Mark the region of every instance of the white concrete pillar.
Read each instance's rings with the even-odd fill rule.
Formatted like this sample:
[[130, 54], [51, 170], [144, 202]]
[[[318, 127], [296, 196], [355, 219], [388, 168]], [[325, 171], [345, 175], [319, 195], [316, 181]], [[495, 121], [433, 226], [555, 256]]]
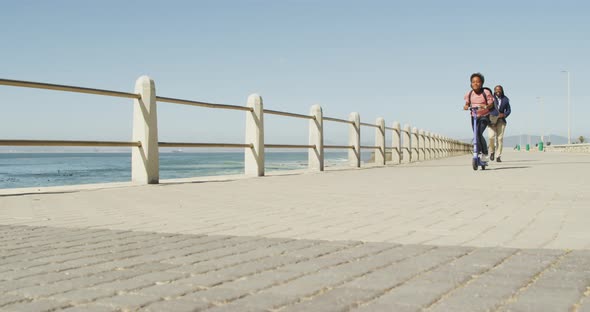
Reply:
[[352, 123], [349, 129], [349, 146], [353, 146], [353, 149], [349, 149], [348, 156], [349, 163], [351, 166], [360, 167], [361, 163], [360, 138], [360, 117], [359, 113], [354, 112], [349, 115], [349, 119]]
[[411, 162], [415, 162], [419, 160], [419, 149], [420, 147], [418, 137], [418, 129], [415, 127], [413, 127], [411, 133], [412, 131], [411, 138], [411, 147], [412, 145], [411, 154]]
[[147, 76], [142, 76], [137, 79], [135, 86], [135, 92], [141, 95], [141, 99], [134, 99], [133, 133], [132, 131], [133, 141], [141, 142], [141, 147], [132, 148], [132, 181], [137, 183], [146, 184], [155, 184], [159, 183], [159, 153], [157, 123], [156, 91], [154, 81]]
[[418, 160], [421, 161], [425, 160], [426, 159], [425, 156], [426, 151], [425, 146], [425, 133], [423, 129], [419, 129], [418, 132], [418, 137], [419, 151]]
[[436, 158], [441, 158], [442, 156], [442, 151], [441, 136], [438, 134], [437, 133], [435, 138], [436, 142]]
[[308, 152], [308, 169], [316, 171], [324, 171], [324, 155], [323, 132], [323, 114], [322, 109], [320, 105], [313, 105], [310, 111], [310, 115], [315, 118], [309, 120], [309, 145], [314, 145], [316, 148], [310, 148]]
[[400, 123], [396, 121], [396, 122], [393, 123], [392, 128], [394, 129], [392, 135], [392, 162], [395, 164], [400, 164], [401, 162], [401, 158], [402, 152], [401, 147], [402, 149], [401, 140], [401, 130]]
[[255, 176], [264, 176], [265, 172], [265, 153], [264, 144], [263, 99], [257, 94], [253, 94], [248, 97], [247, 106], [253, 109], [251, 112], [246, 112], [245, 144], [251, 144], [252, 148], [245, 148], [245, 174]]
[[431, 133], [428, 131], [426, 131], [425, 134], [425, 159], [428, 160], [432, 159], [432, 150]]
[[386, 138], [385, 133], [385, 122], [383, 118], [380, 117], [376, 119], [376, 125], [379, 127], [375, 129], [375, 145], [379, 147], [379, 149], [375, 150], [375, 164], [380, 165], [386, 165], [386, 157], [385, 148], [386, 144], [385, 142]]
[[405, 163], [410, 163], [411, 161], [411, 157], [410, 153], [411, 149], [410, 126], [409, 124], [405, 124], [403, 130], [405, 130], [401, 133], [403, 133], [402, 138], [403, 138], [402, 143], [402, 162]]

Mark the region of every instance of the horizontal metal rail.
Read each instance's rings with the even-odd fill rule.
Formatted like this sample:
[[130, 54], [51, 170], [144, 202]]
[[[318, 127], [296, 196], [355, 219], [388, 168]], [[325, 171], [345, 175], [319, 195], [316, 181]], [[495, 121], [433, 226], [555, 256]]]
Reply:
[[380, 146], [360, 146], [361, 149], [380, 149]]
[[396, 132], [399, 133], [400, 131], [399, 129], [390, 127], [385, 127], [386, 130], [391, 130]]
[[254, 111], [251, 107], [240, 106], [236, 105], [220, 104], [210, 103], [195, 101], [164, 97], [156, 96], [156, 100], [162, 102], [172, 103], [179, 104], [196, 106], [213, 108], [224, 109], [236, 110], [249, 111]]
[[307, 119], [315, 120], [315, 116], [306, 115], [300, 114], [291, 113], [279, 111], [264, 109], [264, 113], [267, 114], [279, 115], [293, 117]]
[[352, 121], [341, 119], [329, 117], [323, 117], [323, 120], [330, 121], [339, 122], [343, 123], [352, 124], [354, 125], [354, 122]]
[[264, 147], [267, 148], [315, 148], [315, 145], [298, 145], [280, 144], [265, 144]]
[[195, 148], [212, 147], [235, 148], [251, 148], [254, 146], [251, 144], [244, 144], [222, 143], [192, 143], [172, 142], [160, 142], [158, 143], [159, 147], [184, 147], [188, 148], [192, 147]]
[[380, 128], [380, 126], [378, 125], [367, 123], [362, 123], [361, 121], [360, 125], [365, 126], [373, 127], [376, 128]]
[[387, 147], [384, 149], [389, 150], [397, 150], [395, 151], [399, 150], [397, 147]]
[[342, 149], [354, 149], [354, 146], [335, 145], [324, 145], [324, 148]]
[[141, 97], [139, 94], [123, 92], [107, 90], [81, 87], [53, 84], [25, 81], [2, 79], [0, 79], [0, 85], [12, 86], [21, 87], [43, 89], [63, 91], [79, 93], [83, 93], [92, 94], [125, 98], [140, 99]]
[[138, 142], [105, 141], [81, 141], [59, 140], [0, 140], [0, 146], [84, 146], [103, 147], [107, 146], [114, 147], [140, 147], [142, 143]]
[[400, 132], [408, 133], [409, 135], [410, 132], [403, 129], [399, 131], [402, 131]]

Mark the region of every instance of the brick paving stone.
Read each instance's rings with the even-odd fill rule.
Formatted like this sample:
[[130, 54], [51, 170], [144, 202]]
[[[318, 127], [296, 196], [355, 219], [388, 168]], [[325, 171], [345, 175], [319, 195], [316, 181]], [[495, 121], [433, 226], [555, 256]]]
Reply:
[[83, 288], [81, 289], [74, 289], [69, 291], [63, 292], [58, 293], [51, 296], [51, 298], [60, 301], [65, 301], [70, 302], [77, 305], [78, 304], [90, 302], [100, 298], [111, 297], [116, 295], [116, 290], [93, 289], [89, 289]]
[[206, 302], [197, 302], [189, 300], [179, 299], [169, 299], [171, 300], [160, 301], [150, 304], [142, 308], [142, 311], [151, 312], [173, 311], [176, 312], [193, 312], [200, 311], [209, 307], [211, 305]]
[[153, 281], [148, 281], [134, 278], [130, 278], [132, 279], [117, 280], [92, 286], [93, 289], [113, 290], [118, 291], [130, 291], [151, 286], [155, 284]]
[[68, 307], [70, 304], [63, 302], [47, 299], [37, 299], [32, 301], [19, 303], [11, 304], [1, 307], [2, 311], [9, 312], [25, 312], [38, 311], [40, 312], [45, 311], [49, 311], [57, 309], [62, 309]]
[[19, 302], [22, 301], [27, 301], [27, 299], [23, 296], [15, 295], [4, 293], [0, 296], [0, 307], [13, 303]]
[[0, 293], [7, 293], [23, 288], [31, 287], [39, 285], [39, 282], [33, 279], [20, 279], [22, 280], [10, 281], [0, 281]]
[[161, 300], [161, 296], [157, 295], [148, 296], [126, 293], [128, 294], [121, 294], [117, 295], [117, 296], [99, 299], [93, 302], [94, 305], [104, 306], [115, 309], [132, 310], [136, 310], [142, 307]]
[[267, 271], [248, 276], [242, 277], [227, 283], [222, 284], [223, 288], [224, 287], [252, 292], [257, 290], [262, 289], [278, 284], [283, 283], [288, 280], [292, 279], [301, 275], [301, 273], [293, 272], [279, 271], [273, 270], [275, 271]]
[[175, 282], [171, 282], [173, 283], [158, 284], [134, 290], [133, 293], [144, 295], [159, 295], [163, 298], [175, 298], [185, 294], [193, 292], [199, 290], [200, 288], [196, 286]]
[[337, 288], [330, 290], [325, 293], [312, 298], [302, 298], [300, 302], [286, 306], [280, 311], [285, 312], [310, 311], [344, 311], [356, 306], [362, 302], [375, 296], [375, 291], [355, 288], [337, 287]]
[[178, 298], [189, 300], [201, 302], [217, 303], [220, 304], [246, 296], [248, 293], [248, 291], [243, 289], [238, 289], [226, 288], [222, 286], [203, 290], [190, 293]]
[[62, 310], [60, 311], [67, 312], [113, 312], [113, 308], [108, 307], [99, 305], [91, 304], [82, 304], [84, 305], [79, 305], [71, 307]]

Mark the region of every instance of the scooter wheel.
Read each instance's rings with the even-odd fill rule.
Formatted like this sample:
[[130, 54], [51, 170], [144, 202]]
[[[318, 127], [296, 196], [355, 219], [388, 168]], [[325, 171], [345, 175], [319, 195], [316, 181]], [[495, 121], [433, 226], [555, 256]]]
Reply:
[[481, 169], [484, 170], [486, 169], [486, 166], [481, 166]]
[[477, 161], [476, 159], [472, 159], [472, 164], [473, 170], [478, 170], [478, 166]]

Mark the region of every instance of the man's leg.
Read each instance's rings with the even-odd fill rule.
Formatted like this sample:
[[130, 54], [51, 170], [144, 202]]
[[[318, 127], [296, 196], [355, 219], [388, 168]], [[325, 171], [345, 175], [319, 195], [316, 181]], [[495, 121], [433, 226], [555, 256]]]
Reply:
[[497, 157], [499, 158], [501, 156], [503, 148], [503, 140], [506, 124], [505, 122], [499, 120], [497, 124], [497, 138], [498, 142], [497, 147]]
[[488, 128], [489, 148], [490, 156], [490, 160], [494, 161], [495, 152], [496, 148], [495, 147], [495, 143], [497, 135], [497, 132], [498, 122], [494, 125], [490, 124]]

